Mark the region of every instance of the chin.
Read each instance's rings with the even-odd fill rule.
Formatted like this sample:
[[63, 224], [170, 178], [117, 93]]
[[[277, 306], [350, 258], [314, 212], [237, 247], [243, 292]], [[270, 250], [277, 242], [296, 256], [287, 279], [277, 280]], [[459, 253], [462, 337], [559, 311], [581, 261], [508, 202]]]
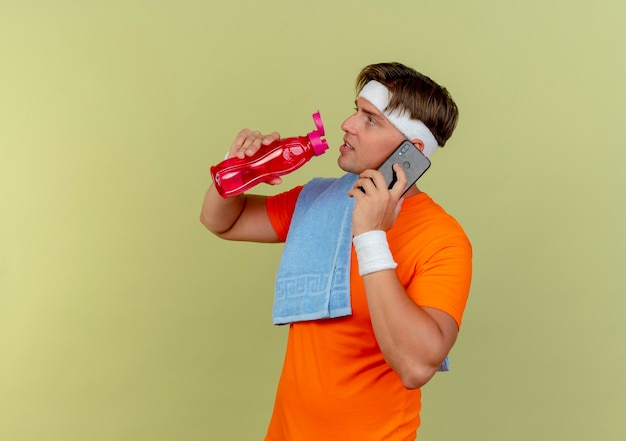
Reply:
[[361, 173], [361, 171], [356, 171], [354, 167], [349, 164], [344, 162], [341, 157], [340, 157], [337, 162], [338, 165], [340, 169], [346, 172], [357, 174]]

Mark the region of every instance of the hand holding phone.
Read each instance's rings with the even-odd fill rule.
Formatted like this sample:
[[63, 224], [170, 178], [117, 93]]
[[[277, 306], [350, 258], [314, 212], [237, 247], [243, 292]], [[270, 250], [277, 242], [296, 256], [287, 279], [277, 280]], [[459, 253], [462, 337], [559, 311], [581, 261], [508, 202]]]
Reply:
[[397, 180], [396, 172], [393, 169], [393, 164], [399, 164], [402, 166], [407, 179], [407, 185], [402, 193], [404, 195], [430, 167], [431, 163], [429, 159], [409, 140], [404, 140], [398, 147], [385, 161], [378, 169], [384, 176], [389, 190], [393, 187]]

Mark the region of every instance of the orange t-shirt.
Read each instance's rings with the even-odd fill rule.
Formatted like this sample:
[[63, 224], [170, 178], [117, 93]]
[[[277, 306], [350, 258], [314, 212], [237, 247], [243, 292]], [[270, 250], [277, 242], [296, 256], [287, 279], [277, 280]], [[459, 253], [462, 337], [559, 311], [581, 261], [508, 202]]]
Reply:
[[[265, 441], [413, 441], [420, 423], [421, 391], [405, 389], [398, 376], [385, 362], [373, 332], [363, 283], [358, 271], [356, 256], [353, 247], [350, 279], [352, 316], [290, 324], [284, 364], [277, 391], [273, 413]], [[408, 295], [419, 305], [440, 309], [452, 316], [460, 326], [469, 291], [471, 276], [471, 245], [460, 225], [424, 192], [405, 200], [394, 227], [387, 232], [390, 249], [398, 265], [396, 272]], [[267, 212], [279, 239], [285, 241], [301, 187], [267, 198]]]

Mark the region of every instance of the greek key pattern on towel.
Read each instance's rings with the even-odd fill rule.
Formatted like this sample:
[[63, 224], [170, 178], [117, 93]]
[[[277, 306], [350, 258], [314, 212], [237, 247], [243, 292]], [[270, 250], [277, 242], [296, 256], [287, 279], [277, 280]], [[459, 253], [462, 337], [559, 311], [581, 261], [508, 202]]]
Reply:
[[[328, 285], [328, 274], [317, 274], [311, 273], [280, 279], [276, 284], [275, 296], [279, 299], [300, 297], [307, 293], [312, 296], [325, 295]], [[334, 275], [334, 287], [338, 287], [347, 288], [346, 272], [344, 268], [337, 268]]]

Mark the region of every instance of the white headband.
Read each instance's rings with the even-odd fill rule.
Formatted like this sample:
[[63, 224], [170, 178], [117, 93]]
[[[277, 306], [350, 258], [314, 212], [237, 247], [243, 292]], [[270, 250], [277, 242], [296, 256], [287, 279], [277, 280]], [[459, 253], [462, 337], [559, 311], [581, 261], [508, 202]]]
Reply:
[[381, 83], [371, 80], [360, 91], [359, 96], [367, 100], [373, 105], [404, 135], [410, 140], [417, 139], [421, 140], [424, 145], [423, 154], [429, 158], [437, 149], [438, 143], [432, 133], [424, 123], [419, 120], [411, 119], [407, 111], [400, 111], [396, 110], [392, 112], [385, 110], [389, 103], [391, 94], [387, 88]]

